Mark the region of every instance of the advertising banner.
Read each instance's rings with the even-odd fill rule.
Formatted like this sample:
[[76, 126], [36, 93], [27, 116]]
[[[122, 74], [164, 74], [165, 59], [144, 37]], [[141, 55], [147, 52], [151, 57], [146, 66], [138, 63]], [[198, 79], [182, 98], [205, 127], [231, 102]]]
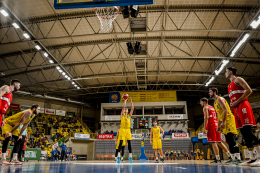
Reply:
[[253, 108], [251, 109], [259, 108], [260, 106], [260, 102], [252, 102], [254, 103], [250, 103], [251, 107]]
[[20, 110], [26, 110], [31, 108], [31, 106], [23, 105], [22, 104]]
[[50, 109], [46, 108], [45, 111], [46, 114], [53, 114], [54, 115], [55, 114], [55, 110], [54, 109]]
[[187, 133], [172, 133], [172, 138], [189, 138], [189, 134]]
[[[25, 160], [40, 160], [41, 155], [41, 151], [40, 149], [36, 149], [26, 148], [25, 151]], [[6, 159], [9, 160], [10, 160], [11, 156], [11, 155], [13, 148], [12, 146], [8, 146], [8, 148], [6, 154]], [[2, 147], [0, 144], [0, 158], [1, 160], [2, 152]]]
[[112, 134], [98, 134], [98, 139], [113, 139], [114, 137], [114, 135]]
[[[135, 102], [170, 102], [177, 101], [177, 98], [176, 91], [148, 91], [144, 92], [128, 92], [126, 93], [130, 96], [128, 97], [132, 97], [134, 103]], [[109, 94], [109, 103], [122, 103], [125, 101], [122, 99], [122, 95], [126, 92], [114, 92]]]
[[176, 114], [174, 115], [167, 115], [168, 119], [183, 119], [183, 114]]
[[199, 133], [198, 134], [198, 138], [201, 139], [207, 139], [207, 134]]
[[105, 121], [109, 121], [120, 120], [120, 115], [116, 116], [105, 116]]
[[73, 117], [75, 116], [75, 112], [67, 112], [66, 114], [68, 115], [66, 116]]
[[60, 110], [56, 110], [56, 115], [65, 116], [66, 115], [66, 111]]
[[89, 140], [90, 136], [89, 134], [85, 134], [75, 133], [74, 135], [74, 139], [88, 140]]
[[20, 105], [19, 104], [15, 104], [11, 103], [9, 107], [10, 109], [19, 110], [20, 109]]

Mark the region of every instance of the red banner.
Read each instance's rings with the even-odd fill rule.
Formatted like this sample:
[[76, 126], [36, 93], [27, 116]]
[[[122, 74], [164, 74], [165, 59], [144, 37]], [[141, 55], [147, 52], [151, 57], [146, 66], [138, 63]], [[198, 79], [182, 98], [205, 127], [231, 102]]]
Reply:
[[172, 133], [172, 138], [189, 138], [189, 134], [187, 133]]
[[20, 105], [18, 104], [10, 104], [9, 108], [12, 109], [19, 110], [20, 109]]
[[113, 139], [114, 137], [114, 135], [112, 134], [98, 134], [98, 139]]

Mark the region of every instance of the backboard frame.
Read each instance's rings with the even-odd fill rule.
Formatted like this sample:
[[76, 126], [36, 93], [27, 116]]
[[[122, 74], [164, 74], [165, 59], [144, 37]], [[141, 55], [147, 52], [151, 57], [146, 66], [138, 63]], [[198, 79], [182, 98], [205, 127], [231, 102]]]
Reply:
[[82, 0], [78, 2], [65, 2], [61, 3], [60, 0], [54, 0], [54, 8], [57, 9], [67, 9], [84, 8], [91, 8], [100, 7], [117, 6], [121, 6], [138, 5], [150, 5], [154, 3], [154, 0], [107, 0], [109, 1], [101, 0]]

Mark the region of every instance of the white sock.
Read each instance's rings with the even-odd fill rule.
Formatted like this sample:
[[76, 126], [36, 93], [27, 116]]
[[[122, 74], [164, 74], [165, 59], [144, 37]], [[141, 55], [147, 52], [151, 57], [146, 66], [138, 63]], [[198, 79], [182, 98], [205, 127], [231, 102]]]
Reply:
[[120, 152], [118, 152], [118, 156], [116, 157], [120, 157]]
[[117, 157], [115, 157], [115, 160], [117, 160]]
[[13, 153], [13, 160], [17, 160], [17, 153]]
[[156, 157], [156, 160], [158, 160], [158, 157]]
[[6, 153], [2, 153], [2, 160], [6, 160]]
[[249, 151], [250, 159], [251, 160], [255, 160], [255, 158], [253, 152], [254, 151]]
[[231, 154], [228, 150], [226, 153], [228, 157], [231, 157]]
[[129, 157], [132, 157], [132, 153], [129, 153]]
[[235, 154], [231, 154], [232, 161], [233, 160], [235, 159]]
[[240, 153], [235, 153], [236, 158], [239, 160], [241, 160], [241, 158]]
[[256, 147], [255, 146], [256, 153], [257, 151], [257, 156], [256, 156], [259, 160], [260, 158], [260, 146]]
[[123, 156], [122, 155], [121, 160], [123, 160]]
[[219, 160], [220, 160], [220, 155], [216, 155], [216, 159]]

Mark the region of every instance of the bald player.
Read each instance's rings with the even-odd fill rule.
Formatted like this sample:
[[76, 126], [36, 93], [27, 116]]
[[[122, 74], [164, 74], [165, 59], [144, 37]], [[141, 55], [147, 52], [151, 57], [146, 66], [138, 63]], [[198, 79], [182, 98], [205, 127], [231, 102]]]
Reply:
[[[28, 125], [31, 121], [40, 111], [40, 106], [36, 104], [33, 104], [30, 109], [20, 112], [5, 119], [5, 124], [3, 128], [2, 129], [2, 134], [6, 136], [4, 136], [5, 139], [2, 146], [2, 164], [8, 164], [6, 165], [15, 164], [23, 164], [17, 158], [19, 147], [21, 144], [22, 146], [22, 135], [23, 131], [27, 128]], [[8, 144], [11, 139], [12, 138], [13, 138], [15, 143], [13, 149], [13, 159], [10, 164], [8, 161], [7, 163], [6, 157], [6, 153]], [[23, 126], [19, 132], [18, 128], [20, 125], [24, 125]]]
[[7, 111], [11, 103], [12, 99], [12, 92], [14, 91], [18, 91], [20, 88], [20, 81], [16, 79], [12, 79], [10, 83], [10, 86], [6, 85], [5, 85], [0, 88], [0, 127], [3, 127], [5, 123], [4, 118], [5, 120], [5, 114]]

